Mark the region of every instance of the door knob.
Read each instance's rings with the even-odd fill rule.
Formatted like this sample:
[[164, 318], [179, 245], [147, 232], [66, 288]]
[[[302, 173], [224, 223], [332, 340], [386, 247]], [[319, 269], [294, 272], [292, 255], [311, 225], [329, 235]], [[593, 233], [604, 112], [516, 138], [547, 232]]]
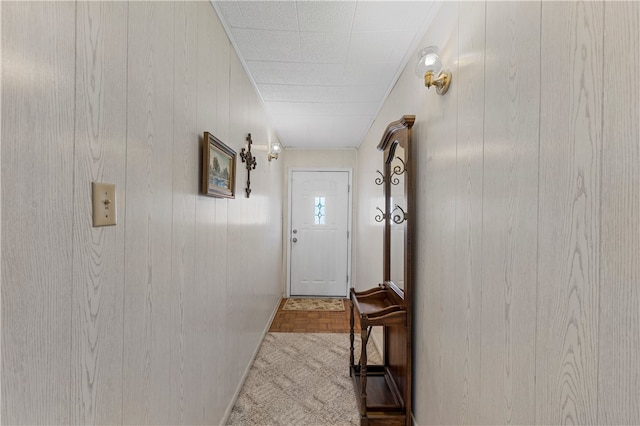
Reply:
[[297, 242], [297, 238], [293, 238], [292, 240], [294, 243]]

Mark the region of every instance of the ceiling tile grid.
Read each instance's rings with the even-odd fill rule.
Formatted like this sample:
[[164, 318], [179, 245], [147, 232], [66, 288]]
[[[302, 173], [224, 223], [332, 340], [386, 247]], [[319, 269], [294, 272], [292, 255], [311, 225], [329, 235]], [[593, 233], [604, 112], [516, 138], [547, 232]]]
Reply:
[[427, 1], [241, 1], [211, 1], [230, 39], [263, 102], [268, 117], [282, 144], [287, 147], [316, 149], [358, 147], [389, 92], [421, 39], [437, 10], [439, 3]]

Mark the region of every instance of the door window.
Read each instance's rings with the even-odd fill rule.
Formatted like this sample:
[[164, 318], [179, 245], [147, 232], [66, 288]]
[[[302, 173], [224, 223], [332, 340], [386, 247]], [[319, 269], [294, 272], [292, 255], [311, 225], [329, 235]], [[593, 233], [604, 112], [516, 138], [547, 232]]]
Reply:
[[325, 225], [325, 209], [326, 205], [325, 201], [325, 197], [315, 197], [314, 218], [314, 225]]

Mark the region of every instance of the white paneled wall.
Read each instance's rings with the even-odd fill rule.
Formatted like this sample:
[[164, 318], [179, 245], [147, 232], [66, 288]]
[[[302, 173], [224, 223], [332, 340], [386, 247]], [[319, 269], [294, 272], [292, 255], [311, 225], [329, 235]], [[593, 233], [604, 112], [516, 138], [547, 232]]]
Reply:
[[601, 163], [600, 255], [599, 318], [597, 339], [598, 353], [597, 399], [599, 403], [596, 424], [640, 424], [640, 261], [640, 162], [640, 83], [637, 78], [640, 68], [640, 3], [630, 2], [612, 4], [605, 2], [604, 13], [603, 104]]
[[[127, 96], [127, 22], [120, 17], [126, 16], [127, 4], [106, 4], [87, 2], [77, 4], [75, 116], [75, 138], [74, 157], [68, 157], [74, 166], [73, 266], [72, 345], [71, 376], [71, 423], [118, 422], [122, 420], [122, 376], [123, 334], [115, 331], [122, 328], [124, 316], [125, 262], [126, 257], [125, 242], [124, 210], [120, 209], [118, 219], [120, 224], [115, 227], [92, 228], [91, 201], [87, 195], [90, 181], [105, 181], [117, 184], [120, 206], [124, 206], [127, 156], [127, 109], [123, 103]], [[8, 175], [9, 185], [16, 175]], [[6, 142], [3, 136], [3, 150]]]
[[[382, 195], [372, 182], [380, 161], [375, 147], [386, 124], [405, 114], [417, 115], [414, 134], [418, 152], [417, 213], [417, 264], [414, 372], [414, 416], [417, 424], [640, 424], [640, 169], [640, 91], [637, 76], [640, 72], [640, 4], [631, 2], [445, 2], [420, 46], [437, 45], [454, 78], [449, 93], [441, 97], [423, 87], [410, 62], [378, 115], [358, 154], [359, 184], [358, 245], [375, 246], [367, 220], [373, 213], [371, 200]], [[375, 285], [379, 278], [370, 272], [382, 256], [359, 251], [355, 261], [360, 287]]]
[[[536, 418], [541, 423], [561, 422], [579, 424], [597, 424], [598, 336], [600, 282], [608, 284], [609, 278], [600, 275], [600, 236], [602, 144], [603, 48], [603, 3], [546, 4], [542, 9], [541, 62], [553, 64], [558, 77], [545, 84], [546, 89], [541, 92], [540, 124], [538, 262], [546, 267], [538, 269], [538, 282], [555, 284], [538, 286], [538, 328], [547, 332], [539, 334], [536, 344], [536, 395], [540, 399], [536, 407]], [[565, 102], [558, 102], [557, 93], [567, 93]]]
[[[252, 172], [252, 198], [244, 198], [246, 171], [238, 159], [236, 200], [210, 198], [199, 195], [202, 132], [210, 131], [239, 153], [249, 132], [259, 144], [272, 137], [259, 101], [209, 2], [38, 2], [1, 3], [2, 32], [2, 423], [14, 424], [220, 424], [226, 414], [282, 292], [281, 254], [283, 165], [258, 154], [258, 168]], [[91, 227], [90, 181], [112, 182], [117, 185], [118, 223], [116, 227]]]
[[[75, 53], [75, 5], [71, 3], [25, 3], [9, 5], [2, 3], [2, 208], [2, 407], [2, 421], [9, 423], [35, 423], [46, 424], [70, 422], [70, 362], [72, 355], [72, 323], [74, 158]], [[35, 40], [31, 29], [36, 21], [41, 37]]]

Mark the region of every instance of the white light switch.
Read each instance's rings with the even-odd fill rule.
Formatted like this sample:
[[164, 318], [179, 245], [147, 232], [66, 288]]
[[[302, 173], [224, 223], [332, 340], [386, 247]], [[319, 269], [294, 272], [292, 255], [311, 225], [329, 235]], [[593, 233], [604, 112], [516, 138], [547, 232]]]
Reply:
[[93, 227], [116, 225], [116, 219], [117, 213], [115, 184], [92, 182], [93, 217]]

